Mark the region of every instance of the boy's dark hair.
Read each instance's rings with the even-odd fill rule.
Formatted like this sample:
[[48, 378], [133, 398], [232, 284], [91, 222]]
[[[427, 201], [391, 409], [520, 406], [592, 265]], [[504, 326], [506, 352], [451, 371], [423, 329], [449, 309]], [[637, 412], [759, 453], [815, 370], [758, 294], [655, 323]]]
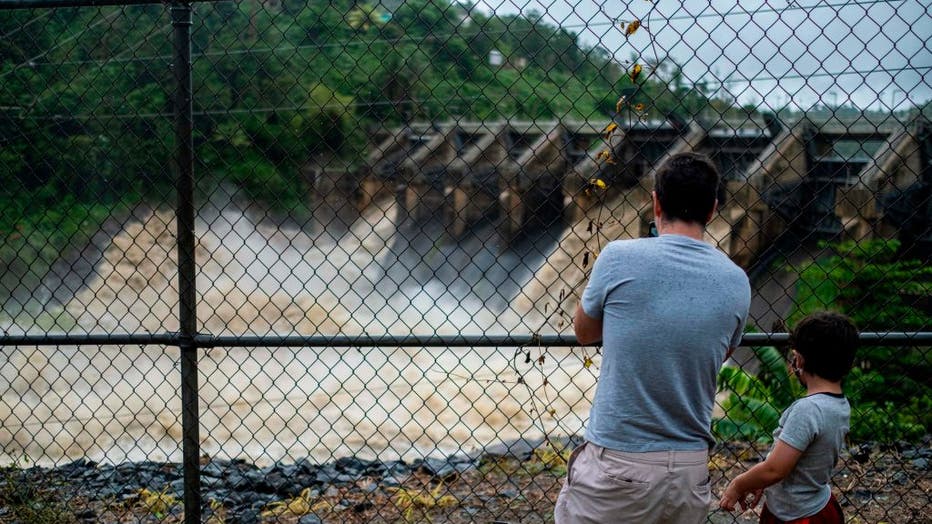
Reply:
[[704, 225], [715, 204], [719, 182], [719, 174], [711, 160], [705, 155], [690, 152], [674, 155], [663, 163], [656, 173], [654, 187], [665, 219], [699, 223]]
[[813, 313], [800, 320], [790, 333], [790, 345], [804, 358], [803, 370], [833, 382], [840, 382], [849, 372], [853, 364], [856, 350], [859, 344], [858, 329], [848, 317], [836, 312], [821, 311]]

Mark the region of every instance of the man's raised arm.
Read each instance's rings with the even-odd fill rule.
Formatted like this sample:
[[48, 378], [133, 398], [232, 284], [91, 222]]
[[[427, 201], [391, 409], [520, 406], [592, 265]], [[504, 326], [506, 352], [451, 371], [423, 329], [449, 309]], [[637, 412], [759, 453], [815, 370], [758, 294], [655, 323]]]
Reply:
[[574, 318], [574, 332], [580, 345], [586, 345], [601, 341], [603, 324], [602, 319], [593, 318], [586, 314], [580, 303], [577, 308]]

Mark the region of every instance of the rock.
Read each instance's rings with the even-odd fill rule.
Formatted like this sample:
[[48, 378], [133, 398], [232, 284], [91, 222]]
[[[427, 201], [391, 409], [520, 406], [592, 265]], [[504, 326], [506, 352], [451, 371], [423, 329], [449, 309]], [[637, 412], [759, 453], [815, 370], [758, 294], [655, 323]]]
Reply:
[[383, 475], [390, 475], [405, 474], [410, 473], [411, 469], [409, 465], [402, 461], [391, 461], [383, 464]]
[[294, 464], [299, 474], [312, 475], [316, 473], [318, 466], [314, 464], [307, 458], [301, 458]]
[[107, 487], [103, 488], [96, 489], [97, 496], [102, 499], [113, 498], [123, 495], [121, 496], [124, 498], [130, 495], [125, 493], [123, 489], [119, 487]]
[[230, 524], [258, 524], [260, 521], [260, 515], [258, 510], [254, 509], [245, 509], [231, 516], [228, 517], [227, 522]]
[[184, 485], [184, 479], [179, 479], [171, 482], [168, 486], [168, 491], [173, 492], [179, 494], [183, 493]]
[[925, 458], [916, 458], [911, 461], [911, 464], [918, 469], [925, 470], [929, 468], [929, 459]]
[[279, 472], [275, 472], [266, 476], [265, 483], [276, 493], [287, 495], [290, 488], [293, 487], [293, 480]]
[[370, 465], [370, 461], [361, 460], [354, 456], [352, 457], [344, 457], [340, 458], [335, 461], [335, 466], [338, 471], [346, 472], [346, 473], [359, 475]]
[[264, 493], [273, 492], [274, 488], [266, 481], [266, 477], [258, 470], [247, 471], [243, 476], [247, 482], [245, 487], [253, 491]]
[[327, 489], [324, 493], [325, 498], [326, 497], [335, 497], [339, 496], [340, 492], [339, 489], [334, 486], [331, 486], [327, 488]]
[[374, 461], [370, 463], [362, 470], [361, 475], [366, 476], [381, 476], [385, 473], [388, 467], [385, 463]]
[[95, 522], [97, 519], [97, 514], [93, 509], [88, 508], [75, 513], [75, 517], [80, 520], [91, 522]]
[[238, 490], [244, 490], [250, 486], [251, 482], [247, 479], [245, 475], [238, 473], [231, 473], [226, 479], [226, 483], [231, 489]]
[[215, 462], [210, 462], [200, 468], [201, 476], [203, 480], [204, 477], [223, 478], [225, 471], [225, 469]]
[[863, 444], [850, 448], [849, 451], [851, 458], [860, 463], [865, 463], [870, 460], [871, 452], [871, 446], [866, 444]]
[[898, 485], [906, 485], [909, 481], [909, 476], [905, 472], [901, 471], [897, 471], [892, 478], [892, 482]]
[[200, 481], [200, 486], [208, 488], [217, 487], [226, 484], [226, 481], [220, 478], [211, 476], [201, 476]]
[[414, 463], [418, 465], [417, 469], [438, 478], [443, 479], [452, 476], [456, 473], [451, 464], [447, 460], [428, 457]]
[[131, 463], [122, 463], [115, 466], [115, 470], [121, 473], [126, 474], [131, 474], [137, 470], [137, 464]]
[[458, 457], [454, 456], [446, 459], [426, 458], [414, 463], [419, 466], [417, 469], [428, 473], [441, 480], [450, 480], [463, 472], [476, 467], [473, 459], [466, 457]]
[[386, 476], [381, 480], [382, 485], [388, 487], [397, 487], [401, 485], [405, 480], [396, 476]]
[[313, 514], [303, 515], [298, 521], [298, 524], [323, 524], [320, 518]]
[[88, 470], [93, 470], [97, 464], [84, 458], [81, 458], [57, 468], [59, 471], [67, 476], [71, 476], [77, 474], [82, 474]]
[[514, 457], [523, 460], [529, 458], [533, 451], [545, 442], [543, 438], [537, 439], [520, 439], [512, 442], [499, 444], [488, 447], [482, 454], [487, 455], [505, 457]]
[[[207, 505], [211, 500], [216, 501], [224, 501], [230, 498], [230, 494], [229, 490], [225, 489], [209, 489], [202, 492], [202, 501]], [[204, 487], [202, 482], [202, 488]]]
[[361, 513], [374, 507], [373, 503], [367, 501], [356, 504], [352, 507], [352, 510], [357, 513]]
[[518, 491], [513, 489], [505, 489], [500, 492], [499, 495], [504, 498], [513, 499], [518, 497], [519, 495]]
[[316, 471], [316, 475], [317, 483], [324, 484], [329, 484], [335, 481], [338, 476], [340, 475], [332, 465], [327, 465], [320, 468]]

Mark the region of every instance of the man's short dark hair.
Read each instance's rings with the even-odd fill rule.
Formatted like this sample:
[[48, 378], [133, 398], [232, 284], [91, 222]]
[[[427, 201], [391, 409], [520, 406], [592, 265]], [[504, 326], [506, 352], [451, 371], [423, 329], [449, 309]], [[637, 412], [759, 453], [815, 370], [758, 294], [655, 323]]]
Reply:
[[847, 316], [835, 312], [821, 311], [809, 315], [799, 321], [790, 334], [790, 344], [804, 359], [803, 370], [833, 382], [840, 382], [849, 372], [853, 364], [856, 350], [859, 344], [858, 329]]
[[656, 174], [654, 187], [665, 219], [699, 223], [705, 225], [708, 218], [714, 207], [719, 183], [719, 174], [711, 160], [705, 155], [690, 152], [677, 154], [671, 157], [661, 165]]

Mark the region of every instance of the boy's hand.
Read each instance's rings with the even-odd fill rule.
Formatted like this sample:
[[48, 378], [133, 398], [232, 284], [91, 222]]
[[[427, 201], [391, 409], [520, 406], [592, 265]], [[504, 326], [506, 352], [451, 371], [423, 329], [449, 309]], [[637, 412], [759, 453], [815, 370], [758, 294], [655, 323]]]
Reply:
[[728, 511], [734, 511], [736, 504], [740, 505], [742, 512], [756, 507], [762, 497], [763, 489], [758, 489], [750, 492], [740, 493], [732, 481], [726, 489], [720, 500], [719, 505], [720, 508]]
[[733, 482], [728, 485], [719, 502], [719, 508], [729, 511], [734, 511], [736, 503], [741, 499], [741, 495], [737, 490]]
[[[745, 501], [741, 502], [743, 510], [752, 509], [756, 507], [760, 501], [763, 495], [763, 489], [761, 488], [748, 493], [745, 498]], [[748, 500], [748, 495], [750, 495], [750, 500]]]

